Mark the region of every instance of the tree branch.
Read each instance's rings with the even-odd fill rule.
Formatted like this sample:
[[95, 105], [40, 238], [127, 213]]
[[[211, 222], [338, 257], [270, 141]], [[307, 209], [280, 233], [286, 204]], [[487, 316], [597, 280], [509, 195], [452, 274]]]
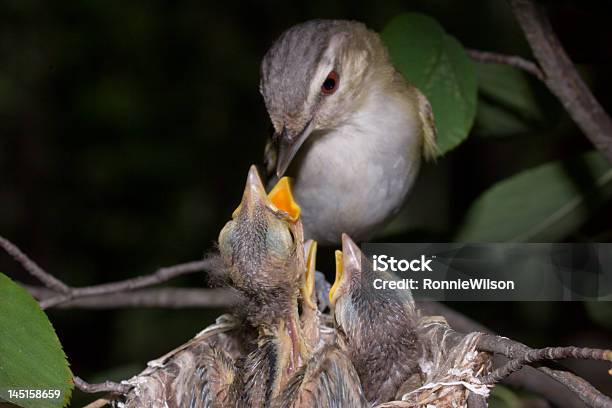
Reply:
[[595, 360], [612, 361], [612, 350], [607, 350], [586, 348], [570, 347], [550, 347], [541, 349], [532, 349], [526, 352], [521, 356], [510, 361], [502, 367], [498, 368], [489, 374], [482, 378], [483, 383], [494, 384], [516, 371], [520, 370], [523, 366], [544, 360], [552, 360], [569, 358], [580, 359], [588, 359]]
[[126, 384], [122, 384], [110, 381], [106, 381], [102, 383], [96, 384], [90, 384], [83, 380], [79, 377], [75, 376], [73, 379], [75, 386], [80, 390], [87, 393], [112, 392], [112, 393], [125, 394], [133, 387]]
[[70, 292], [71, 288], [44, 270], [33, 261], [26, 255], [13, 243], [1, 236], [0, 237], [0, 247], [6, 251], [11, 256], [28, 272], [39, 280], [47, 287], [57, 292], [64, 293]]
[[[149, 289], [92, 296], [83, 298], [78, 298], [58, 304], [58, 308], [69, 309], [95, 309], [99, 310], [110, 309], [146, 307], [157, 308], [170, 308], [174, 309], [185, 308], [223, 308], [232, 306], [238, 298], [235, 291], [226, 288], [210, 289], [170, 288], [161, 288], [159, 289]], [[57, 292], [41, 287], [25, 285], [26, 289], [36, 298], [41, 301], [58, 296]]]
[[471, 58], [476, 61], [488, 63], [495, 63], [507, 65], [520, 69], [534, 76], [542, 81], [546, 80], [544, 74], [537, 64], [522, 57], [514, 55], [509, 55], [466, 48], [466, 51]]
[[612, 164], [612, 120], [603, 109], [579, 75], [554, 32], [549, 21], [542, 10], [531, 0], [508, 0], [516, 19], [521, 27], [532, 50], [544, 74], [544, 81], [552, 93], [559, 99], [574, 121], [595, 146]]
[[[189, 262], [168, 267], [160, 268], [151, 274], [138, 277], [110, 283], [76, 288], [70, 287], [41, 268], [10, 241], [0, 236], [0, 247], [15, 259], [24, 269], [37, 278], [47, 287], [57, 293], [51, 297], [44, 297], [40, 304], [42, 309], [53, 307], [76, 299], [131, 291], [159, 284], [182, 275], [212, 269], [216, 266], [217, 259], [213, 256], [202, 260]], [[172, 303], [172, 299], [165, 297], [163, 292], [158, 292], [157, 296], [158, 302]], [[117, 298], [116, 301], [125, 304], [129, 304], [130, 300], [121, 300]], [[152, 302], [153, 295], [147, 295], [147, 299]], [[29, 287], [41, 293], [40, 288]], [[194, 300], [193, 293], [189, 299]], [[105, 302], [98, 301], [101, 306]], [[97, 302], [89, 302], [91, 306]], [[136, 301], [143, 298], [137, 297]]]
[[[564, 385], [582, 400], [586, 404], [591, 407], [598, 408], [607, 408], [612, 407], [612, 399], [603, 394], [585, 380], [578, 376], [566, 370], [554, 369], [544, 366], [539, 366], [537, 369]], [[534, 350], [519, 342], [503, 337], [487, 334], [479, 338], [477, 350], [500, 354], [508, 358], [513, 359], [518, 358]]]
[[92, 296], [110, 294], [120, 292], [130, 291], [143, 288], [164, 282], [179, 276], [195, 272], [207, 270], [214, 262], [210, 259], [199, 260], [158, 269], [152, 274], [110, 283], [85, 287], [75, 288], [71, 288], [69, 292], [65, 294], [61, 294], [52, 298], [47, 299], [40, 302], [41, 308], [45, 309], [56, 306], [74, 299]]

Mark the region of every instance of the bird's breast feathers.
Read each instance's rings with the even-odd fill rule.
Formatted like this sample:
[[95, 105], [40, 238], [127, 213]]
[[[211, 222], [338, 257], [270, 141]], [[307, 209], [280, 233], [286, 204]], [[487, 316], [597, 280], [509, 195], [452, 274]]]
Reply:
[[412, 185], [420, 164], [422, 137], [422, 126], [415, 106], [395, 96], [377, 95], [369, 100], [348, 120], [336, 129], [313, 133], [302, 148], [292, 169], [295, 179], [294, 187], [297, 200], [302, 207], [305, 227], [326, 229], [319, 232], [311, 231], [316, 236], [337, 234], [337, 231], [360, 234], [352, 229], [355, 224], [365, 230], [369, 230], [384, 222], [399, 209]]

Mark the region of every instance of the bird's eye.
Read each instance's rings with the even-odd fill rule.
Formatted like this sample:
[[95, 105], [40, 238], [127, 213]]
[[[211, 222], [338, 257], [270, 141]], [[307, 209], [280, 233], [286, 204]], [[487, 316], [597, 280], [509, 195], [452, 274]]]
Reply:
[[322, 93], [328, 95], [332, 94], [337, 90], [339, 82], [339, 77], [338, 75], [335, 71], [331, 71], [326, 78], [321, 87], [321, 89]]

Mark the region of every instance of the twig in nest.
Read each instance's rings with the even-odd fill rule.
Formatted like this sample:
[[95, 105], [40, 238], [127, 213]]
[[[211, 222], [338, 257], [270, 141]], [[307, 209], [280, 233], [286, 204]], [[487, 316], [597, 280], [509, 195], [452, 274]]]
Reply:
[[94, 384], [90, 384], [83, 380], [79, 377], [75, 376], [73, 379], [75, 386], [80, 390], [84, 392], [89, 393], [110, 392], [120, 394], [126, 394], [133, 387], [126, 384], [122, 384], [110, 381], [106, 381], [102, 383]]
[[101, 408], [110, 404], [111, 400], [106, 398], [102, 398], [92, 402], [89, 404], [83, 407], [84, 408]]

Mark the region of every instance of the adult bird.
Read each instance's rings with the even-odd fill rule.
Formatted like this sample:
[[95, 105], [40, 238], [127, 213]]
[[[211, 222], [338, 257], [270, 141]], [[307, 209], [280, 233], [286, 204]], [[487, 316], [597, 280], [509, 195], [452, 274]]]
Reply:
[[368, 238], [385, 225], [400, 209], [413, 185], [423, 156], [428, 159], [434, 157], [436, 132], [430, 103], [419, 90], [407, 82], [393, 66], [380, 36], [359, 22], [338, 20], [314, 20], [296, 25], [282, 34], [267, 52], [262, 62], [260, 90], [274, 129], [274, 134], [266, 147], [265, 158], [267, 171], [276, 179], [286, 174], [294, 178], [294, 194], [301, 207], [305, 236], [325, 245], [337, 244], [343, 231], [359, 241]]

